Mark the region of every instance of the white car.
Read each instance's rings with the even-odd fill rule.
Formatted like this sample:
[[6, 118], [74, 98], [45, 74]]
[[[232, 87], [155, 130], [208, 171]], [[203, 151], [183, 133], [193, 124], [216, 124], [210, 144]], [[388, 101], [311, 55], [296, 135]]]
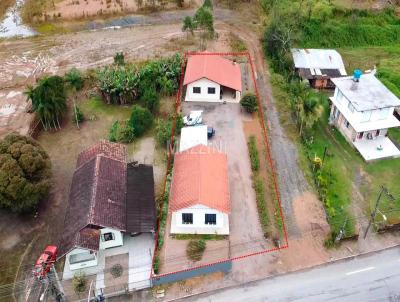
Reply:
[[192, 126], [197, 125], [202, 123], [202, 112], [204, 111], [191, 111], [189, 115], [183, 117], [183, 119], [184, 125], [188, 126]]

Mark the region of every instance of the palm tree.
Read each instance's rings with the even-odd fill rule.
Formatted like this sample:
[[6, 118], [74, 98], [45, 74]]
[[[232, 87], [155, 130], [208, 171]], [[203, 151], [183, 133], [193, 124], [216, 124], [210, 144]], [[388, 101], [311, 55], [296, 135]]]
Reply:
[[319, 96], [315, 94], [312, 90], [309, 89], [302, 100], [298, 104], [298, 112], [300, 127], [299, 132], [301, 137], [304, 126], [307, 129], [311, 129], [314, 125], [320, 118], [323, 112], [323, 107], [321, 104], [321, 100]]

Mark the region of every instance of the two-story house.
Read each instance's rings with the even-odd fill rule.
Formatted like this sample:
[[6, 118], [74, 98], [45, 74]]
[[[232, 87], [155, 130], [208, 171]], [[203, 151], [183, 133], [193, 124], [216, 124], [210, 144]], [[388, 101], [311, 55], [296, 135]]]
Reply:
[[400, 151], [387, 136], [388, 128], [400, 127], [400, 121], [394, 114], [395, 108], [400, 106], [400, 100], [375, 77], [375, 72], [362, 75], [355, 72], [354, 76], [337, 78], [331, 79], [336, 87], [333, 97], [330, 98], [332, 104], [331, 108], [330, 121], [359, 152], [366, 161], [369, 161], [383, 158], [400, 156]]

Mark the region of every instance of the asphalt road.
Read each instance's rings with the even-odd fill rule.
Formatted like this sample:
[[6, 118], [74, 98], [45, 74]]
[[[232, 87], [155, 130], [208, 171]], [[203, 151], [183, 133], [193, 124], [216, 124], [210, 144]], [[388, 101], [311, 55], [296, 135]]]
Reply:
[[394, 248], [367, 256], [358, 257], [352, 260], [341, 261], [306, 271], [288, 274], [255, 282], [186, 299], [184, 301], [194, 301], [198, 302], [207, 301], [227, 301], [231, 302], [242, 301], [314, 301], [354, 301], [358, 302], [371, 301], [400, 301], [400, 248]]

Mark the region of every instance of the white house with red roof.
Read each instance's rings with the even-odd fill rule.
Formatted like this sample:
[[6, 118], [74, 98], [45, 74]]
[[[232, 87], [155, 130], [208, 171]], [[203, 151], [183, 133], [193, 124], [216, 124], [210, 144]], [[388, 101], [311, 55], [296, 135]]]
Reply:
[[206, 52], [192, 55], [188, 58], [183, 85], [186, 89], [185, 101], [210, 102], [239, 102], [241, 97], [242, 91], [241, 69], [239, 64], [231, 60]]
[[229, 190], [228, 178], [227, 155], [215, 149], [200, 144], [175, 155], [170, 194], [169, 203], [169, 211], [172, 212], [171, 227], [170, 234], [210, 234], [229, 235], [229, 230], [230, 197]]

